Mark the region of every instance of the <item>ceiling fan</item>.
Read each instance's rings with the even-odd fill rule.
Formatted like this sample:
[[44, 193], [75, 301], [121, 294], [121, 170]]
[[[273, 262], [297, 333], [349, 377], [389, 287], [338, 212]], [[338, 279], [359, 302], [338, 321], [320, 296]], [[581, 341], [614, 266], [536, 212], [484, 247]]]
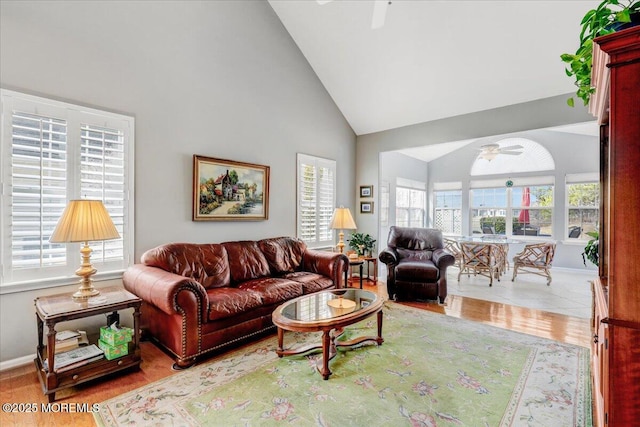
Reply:
[[[392, 3], [390, 0], [374, 0], [374, 6], [372, 18], [371, 28], [376, 29], [380, 28], [384, 25], [388, 6]], [[315, 0], [320, 5], [324, 5], [335, 0]]]
[[514, 145], [506, 147], [501, 148], [499, 144], [486, 144], [481, 146], [480, 150], [481, 152], [478, 157], [486, 160], [490, 161], [496, 158], [499, 154], [512, 155], [519, 155], [523, 153], [522, 151], [516, 151], [525, 148], [520, 145]]

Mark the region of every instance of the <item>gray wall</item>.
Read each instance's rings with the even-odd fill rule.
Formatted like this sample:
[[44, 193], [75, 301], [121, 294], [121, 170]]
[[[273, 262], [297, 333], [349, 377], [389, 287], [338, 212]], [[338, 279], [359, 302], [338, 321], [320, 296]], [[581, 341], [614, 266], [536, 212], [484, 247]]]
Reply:
[[[0, 80], [1, 87], [131, 115], [136, 118], [135, 165], [135, 259], [149, 248], [171, 241], [212, 242], [296, 234], [296, 152], [301, 152], [337, 160], [338, 185], [337, 204], [355, 209], [355, 135], [266, 1], [150, 2], [80, 2], [2, 1], [0, 12]], [[269, 221], [245, 222], [191, 222], [192, 154], [270, 165], [271, 171]], [[75, 286], [0, 295], [0, 362], [35, 353], [36, 341], [33, 297], [74, 290]]]

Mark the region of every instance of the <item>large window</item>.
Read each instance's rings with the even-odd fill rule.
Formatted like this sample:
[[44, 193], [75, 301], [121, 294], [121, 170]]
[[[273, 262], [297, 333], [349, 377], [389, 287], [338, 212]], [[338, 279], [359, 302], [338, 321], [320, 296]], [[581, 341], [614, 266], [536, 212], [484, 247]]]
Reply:
[[511, 208], [512, 230], [513, 235], [552, 236], [552, 221], [554, 202], [553, 185], [539, 185], [537, 186], [515, 187], [511, 189]]
[[440, 230], [445, 234], [462, 235], [462, 190], [434, 190], [434, 227]]
[[574, 239], [588, 240], [593, 238], [586, 233], [598, 231], [599, 221], [600, 187], [596, 176], [575, 176], [567, 176], [566, 181], [567, 205], [567, 238]]
[[496, 234], [520, 236], [551, 236], [554, 201], [554, 188], [552, 184], [548, 184], [544, 181], [551, 181], [551, 178], [529, 178], [531, 185], [524, 185], [509, 187], [503, 186], [499, 187], [475, 188], [471, 190], [471, 227], [472, 233], [487, 234]]
[[425, 221], [426, 195], [426, 191], [417, 189], [401, 187], [396, 187], [396, 225], [404, 227], [424, 227]]
[[472, 190], [471, 195], [471, 227], [472, 233], [495, 234], [505, 234], [505, 228], [507, 209], [507, 189], [503, 187], [501, 188], [485, 188]]
[[329, 226], [335, 206], [336, 180], [336, 161], [298, 153], [297, 158], [297, 198], [297, 236], [304, 241], [311, 247], [333, 246], [334, 242], [334, 232]]
[[73, 276], [80, 263], [79, 244], [50, 244], [49, 239], [68, 201], [74, 199], [87, 199], [102, 200], [122, 237], [117, 240], [89, 243], [93, 250], [91, 261], [100, 274], [120, 272], [131, 263], [133, 248], [133, 206], [131, 194], [133, 187], [133, 150], [134, 118], [3, 90], [2, 95], [2, 178], [5, 188], [2, 199], [2, 228], [0, 232], [2, 247], [2, 286], [37, 281], [41, 283], [48, 281], [62, 283]]

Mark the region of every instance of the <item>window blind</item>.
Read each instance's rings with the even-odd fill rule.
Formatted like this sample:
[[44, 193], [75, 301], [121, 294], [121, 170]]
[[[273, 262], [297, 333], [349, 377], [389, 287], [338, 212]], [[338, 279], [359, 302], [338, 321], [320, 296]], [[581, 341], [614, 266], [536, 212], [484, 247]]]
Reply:
[[336, 180], [336, 161], [324, 159], [299, 153], [297, 157], [298, 184], [297, 223], [297, 236], [312, 246], [316, 247], [333, 244], [333, 230], [329, 227], [335, 204]]

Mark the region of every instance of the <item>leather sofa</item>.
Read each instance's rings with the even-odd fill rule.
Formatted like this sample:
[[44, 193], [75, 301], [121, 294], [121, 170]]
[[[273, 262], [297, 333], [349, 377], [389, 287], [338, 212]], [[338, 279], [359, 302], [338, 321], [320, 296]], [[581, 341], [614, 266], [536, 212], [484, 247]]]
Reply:
[[436, 229], [401, 227], [391, 226], [387, 243], [388, 247], [379, 254], [379, 258], [387, 267], [387, 286], [390, 299], [405, 300], [438, 300], [443, 304], [447, 294], [447, 286], [446, 269], [455, 263], [455, 256], [444, 249], [444, 243], [441, 231]]
[[140, 323], [143, 332], [175, 356], [175, 370], [193, 365], [198, 357], [270, 330], [273, 326], [271, 319], [273, 310], [283, 302], [302, 295], [343, 286], [343, 279], [349, 265], [348, 258], [342, 254], [308, 249], [303, 241], [285, 236], [255, 241], [238, 241], [215, 244], [176, 243], [163, 245], [147, 251], [141, 256], [141, 264], [135, 264], [125, 271], [123, 278], [125, 288], [143, 300]]

